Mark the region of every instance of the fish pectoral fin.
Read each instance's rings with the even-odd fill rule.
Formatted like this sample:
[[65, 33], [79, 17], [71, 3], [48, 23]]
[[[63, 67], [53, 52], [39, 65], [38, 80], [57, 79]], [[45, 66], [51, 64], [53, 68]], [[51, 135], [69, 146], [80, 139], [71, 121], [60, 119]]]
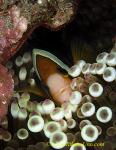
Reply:
[[35, 85], [36, 86], [28, 86], [20, 89], [16, 92], [22, 92], [20, 93], [25, 92], [31, 93], [40, 97], [47, 97], [47, 94], [42, 90], [43, 89], [39, 87]]

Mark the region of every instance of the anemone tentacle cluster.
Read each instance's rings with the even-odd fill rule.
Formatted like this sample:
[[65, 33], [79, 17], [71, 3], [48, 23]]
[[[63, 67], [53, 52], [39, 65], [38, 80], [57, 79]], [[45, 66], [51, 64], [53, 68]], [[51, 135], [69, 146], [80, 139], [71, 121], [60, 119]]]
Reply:
[[[90, 143], [99, 142], [99, 139], [103, 140], [101, 136], [105, 137], [105, 145], [107, 145], [107, 141], [110, 139], [113, 144], [116, 134], [116, 122], [114, 114], [116, 109], [115, 105], [116, 93], [115, 87], [116, 83], [116, 71], [115, 67], [116, 53], [116, 49], [113, 48], [109, 54], [105, 52], [98, 55], [96, 59], [96, 63], [89, 64], [82, 60], [78, 61], [73, 67], [69, 68], [69, 75], [72, 76], [72, 81], [70, 85], [72, 90], [72, 93], [68, 101], [62, 103], [60, 107], [51, 99], [45, 99], [44, 101], [32, 100], [32, 96], [28, 92], [24, 92], [21, 94], [18, 92], [14, 93], [13, 100], [10, 107], [10, 112], [12, 116], [13, 120], [18, 120], [19, 124], [21, 122], [23, 124], [16, 128], [16, 139], [14, 139], [9, 131], [3, 129], [0, 131], [1, 135], [0, 138], [3, 140], [8, 142], [8, 146], [15, 147], [10, 143], [12, 140], [16, 143], [16, 147], [19, 147], [19, 141], [26, 141], [30, 139], [30, 134], [39, 134], [44, 136], [45, 141], [36, 143], [36, 145], [30, 145], [23, 148], [30, 149], [37, 149], [40, 144], [44, 150], [47, 148], [50, 149], [51, 147], [55, 149], [60, 149], [64, 148], [72, 150], [79, 148], [83, 150], [86, 150], [86, 144], [81, 144], [84, 142]], [[23, 56], [17, 56], [14, 61], [14, 65], [18, 68], [18, 82], [14, 84], [17, 90], [20, 86], [25, 84], [25, 81], [29, 81], [28, 84], [32, 87], [34, 87], [36, 83], [33, 76], [34, 70], [32, 65], [28, 66], [32, 61], [31, 54], [26, 52]], [[6, 66], [13, 74], [15, 78], [17, 73], [13, 70], [13, 62], [9, 61]], [[8, 126], [8, 122], [7, 117], [3, 123], [3, 127]], [[49, 143], [45, 144], [46, 139]], [[23, 72], [20, 75], [20, 70]], [[105, 124], [105, 130], [103, 129]], [[27, 70], [29, 68], [29, 73]]]

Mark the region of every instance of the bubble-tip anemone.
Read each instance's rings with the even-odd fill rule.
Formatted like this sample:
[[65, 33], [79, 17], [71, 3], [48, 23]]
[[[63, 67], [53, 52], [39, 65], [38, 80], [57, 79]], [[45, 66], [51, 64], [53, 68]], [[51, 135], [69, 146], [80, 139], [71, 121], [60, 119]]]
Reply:
[[31, 116], [28, 121], [27, 123], [28, 129], [32, 132], [36, 132], [34, 133], [38, 132], [42, 131], [42, 130], [44, 126], [44, 122], [43, 118], [37, 115], [33, 115], [35, 116]]
[[52, 134], [50, 138], [50, 144], [53, 148], [58, 149], [60, 149], [64, 147], [67, 143], [67, 137], [65, 133], [61, 132], [56, 132]]
[[92, 125], [87, 125], [83, 127], [81, 131], [81, 135], [84, 141], [89, 142], [93, 142], [97, 140], [99, 134], [98, 133], [98, 128], [97, 130], [96, 126]]

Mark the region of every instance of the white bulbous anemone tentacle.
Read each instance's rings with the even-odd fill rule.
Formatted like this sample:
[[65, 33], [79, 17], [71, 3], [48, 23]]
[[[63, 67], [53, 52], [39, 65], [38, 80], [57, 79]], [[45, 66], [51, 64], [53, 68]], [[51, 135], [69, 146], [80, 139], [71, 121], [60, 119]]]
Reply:
[[[17, 100], [13, 101], [11, 105], [11, 114], [13, 118], [22, 121], [27, 121], [27, 126], [28, 130], [25, 128], [21, 128], [17, 130], [17, 136], [20, 140], [24, 140], [28, 138], [30, 132], [37, 133], [44, 133], [50, 142], [50, 146], [56, 149], [61, 149], [68, 143], [66, 131], [67, 132], [78, 129], [77, 128], [79, 125], [80, 134], [83, 140], [87, 142], [93, 142], [97, 140], [100, 134], [102, 134], [102, 126], [92, 123], [95, 118], [99, 123], [104, 124], [111, 121], [113, 113], [109, 106], [100, 106], [98, 109], [93, 101], [104, 97], [104, 86], [98, 77], [103, 78], [103, 82], [115, 82], [116, 77], [115, 74], [116, 71], [114, 63], [115, 57], [114, 53], [116, 53], [115, 51], [108, 53], [105, 52], [97, 56], [97, 62], [92, 64], [88, 63], [83, 60], [78, 60], [74, 67], [70, 68], [55, 56], [52, 54], [46, 51], [38, 49], [33, 49], [33, 65], [36, 72], [40, 80], [41, 80], [40, 74], [36, 67], [36, 56], [39, 55], [48, 58], [53, 61], [59, 66], [66, 71], [72, 80], [75, 79], [75, 87], [71, 89], [73, 90], [70, 96], [69, 101], [63, 102], [61, 106], [56, 105], [56, 103], [50, 99], [46, 99], [40, 102], [36, 101], [31, 101], [31, 97], [29, 93], [24, 93], [21, 95], [17, 92]], [[80, 146], [82, 150], [86, 150], [85, 146], [79, 143], [75, 144], [70, 147], [70, 150], [77, 148]], [[23, 63], [27, 63], [31, 59], [30, 55], [26, 54], [23, 59]], [[17, 67], [22, 67], [22, 62], [21, 65], [17, 58], [16, 63]], [[7, 64], [9, 68], [12, 68], [12, 63]], [[77, 122], [78, 117], [82, 121]], [[21, 77], [23, 78], [19, 77], [23, 80], [25, 76]], [[86, 75], [90, 74], [92, 76], [87, 76]], [[82, 92], [80, 91], [86, 91], [87, 93]], [[88, 85], [85, 88], [84, 85]], [[58, 144], [53, 143], [57, 142]], [[25, 74], [23, 70], [24, 76]], [[114, 75], [112, 78], [112, 74]], [[109, 127], [108, 129], [107, 131], [109, 131]], [[92, 121], [91, 116], [93, 119]], [[86, 79], [85, 81], [85, 75]]]

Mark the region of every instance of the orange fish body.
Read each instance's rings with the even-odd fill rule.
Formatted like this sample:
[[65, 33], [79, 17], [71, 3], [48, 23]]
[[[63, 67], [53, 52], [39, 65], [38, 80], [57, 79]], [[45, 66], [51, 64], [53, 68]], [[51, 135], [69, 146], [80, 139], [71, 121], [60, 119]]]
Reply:
[[[52, 60], [51, 60], [53, 57], [51, 59], [47, 57], [42, 56], [38, 54], [36, 58], [36, 71], [37, 71], [39, 75], [41, 80], [46, 84], [49, 89], [50, 93], [54, 100], [55, 101], [60, 104], [61, 104], [66, 101], [68, 101], [71, 94], [71, 90], [70, 86], [71, 80], [66, 76], [65, 76], [60, 72], [58, 70], [59, 64], [58, 66], [57, 61], [55, 62]], [[49, 53], [47, 52], [46, 52], [47, 54]]]

